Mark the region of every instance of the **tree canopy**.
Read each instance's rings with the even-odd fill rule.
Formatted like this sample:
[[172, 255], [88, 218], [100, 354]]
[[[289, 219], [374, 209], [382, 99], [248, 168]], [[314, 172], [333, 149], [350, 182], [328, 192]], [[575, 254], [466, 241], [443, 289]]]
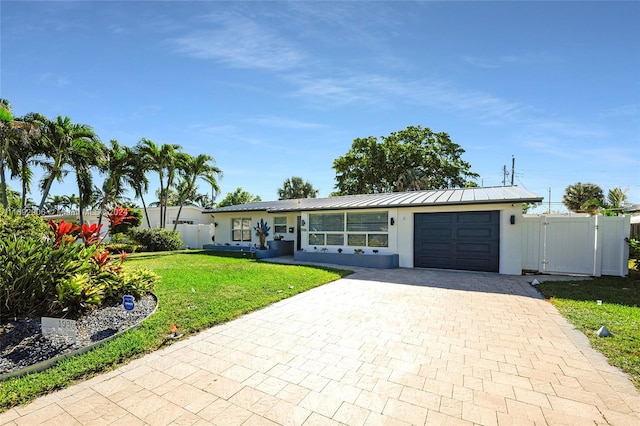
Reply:
[[260, 201], [262, 200], [260, 196], [253, 195], [239, 187], [235, 191], [226, 195], [217, 205], [217, 207], [224, 207], [233, 205], [237, 205]]
[[431, 129], [418, 126], [410, 126], [403, 130], [392, 133], [388, 136], [360, 138], [355, 139], [349, 151], [334, 161], [333, 166], [336, 172], [336, 192], [332, 195], [344, 195], [439, 189], [469, 186], [470, 181], [480, 176], [471, 171], [471, 165], [460, 157], [466, 151], [460, 146], [452, 141], [446, 132], [434, 133]]
[[604, 199], [603, 190], [597, 184], [576, 182], [578, 183], [570, 185], [565, 188], [565, 193], [562, 200], [563, 204], [571, 211], [581, 213], [587, 212], [592, 213], [596, 210], [604, 205]]
[[279, 200], [309, 198], [315, 198], [318, 192], [311, 183], [305, 181], [300, 177], [295, 176], [284, 180], [282, 188], [278, 189]]

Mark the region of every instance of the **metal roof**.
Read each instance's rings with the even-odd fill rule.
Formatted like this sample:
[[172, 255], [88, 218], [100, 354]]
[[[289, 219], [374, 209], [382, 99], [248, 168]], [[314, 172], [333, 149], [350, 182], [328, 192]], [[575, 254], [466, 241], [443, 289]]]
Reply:
[[530, 203], [541, 202], [543, 197], [524, 189], [514, 186], [505, 186], [503, 187], [483, 187], [422, 191], [400, 192], [341, 196], [325, 198], [313, 198], [256, 202], [210, 209], [206, 210], [202, 213], [265, 211], [269, 213], [324, 210], [363, 209], [399, 207], [414, 207], [448, 205], [500, 204], [515, 203]]

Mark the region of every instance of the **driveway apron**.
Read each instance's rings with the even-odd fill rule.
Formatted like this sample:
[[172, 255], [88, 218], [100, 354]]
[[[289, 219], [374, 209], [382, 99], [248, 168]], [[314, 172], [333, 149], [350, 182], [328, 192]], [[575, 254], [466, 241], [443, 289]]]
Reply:
[[1, 425], [109, 425], [213, 424], [218, 425], [565, 425], [640, 425], [640, 395], [626, 376], [590, 347], [586, 337], [571, 327], [550, 303], [541, 299], [529, 282], [534, 277], [411, 269], [378, 270], [358, 269], [355, 274], [280, 302], [226, 324], [212, 328], [132, 362], [120, 368], [0, 414]]

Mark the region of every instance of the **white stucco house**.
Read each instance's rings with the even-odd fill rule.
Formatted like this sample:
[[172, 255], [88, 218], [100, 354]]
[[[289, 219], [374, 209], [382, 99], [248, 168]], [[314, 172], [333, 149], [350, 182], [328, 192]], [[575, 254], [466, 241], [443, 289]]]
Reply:
[[504, 187], [483, 187], [443, 190], [405, 192], [258, 202], [204, 210], [204, 214], [215, 218], [215, 244], [252, 247], [259, 243], [253, 227], [263, 218], [271, 228], [268, 242], [281, 235], [284, 240], [293, 241], [295, 252], [350, 253], [358, 252], [397, 255], [399, 266], [409, 268], [418, 267], [498, 272], [504, 274], [522, 274], [522, 203], [541, 203], [541, 196], [516, 186]]

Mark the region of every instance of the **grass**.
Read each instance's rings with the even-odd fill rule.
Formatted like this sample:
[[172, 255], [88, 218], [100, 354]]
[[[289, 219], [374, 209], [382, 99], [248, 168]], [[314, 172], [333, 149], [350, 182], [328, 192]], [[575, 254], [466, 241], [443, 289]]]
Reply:
[[[610, 364], [616, 366], [630, 375], [631, 380], [638, 390], [640, 390], [640, 271], [630, 271], [629, 277], [601, 277], [583, 281], [545, 282], [537, 287], [557, 308], [568, 321], [587, 336], [592, 346], [608, 358]], [[596, 332], [603, 324], [614, 336], [606, 338], [597, 337]], [[597, 305], [597, 300], [602, 300], [602, 305]]]
[[131, 255], [124, 264], [128, 267], [144, 267], [157, 272], [162, 278], [155, 291], [159, 301], [157, 312], [139, 326], [85, 354], [62, 361], [48, 370], [0, 382], [0, 412], [17, 405], [27, 403], [39, 396], [65, 387], [103, 372], [112, 370], [125, 363], [173, 342], [166, 339], [172, 322], [186, 336], [215, 325], [229, 321], [244, 314], [267, 306], [275, 302], [337, 279], [350, 273], [326, 268], [271, 264], [242, 259], [216, 257], [200, 251], [147, 254], [143, 253]]

